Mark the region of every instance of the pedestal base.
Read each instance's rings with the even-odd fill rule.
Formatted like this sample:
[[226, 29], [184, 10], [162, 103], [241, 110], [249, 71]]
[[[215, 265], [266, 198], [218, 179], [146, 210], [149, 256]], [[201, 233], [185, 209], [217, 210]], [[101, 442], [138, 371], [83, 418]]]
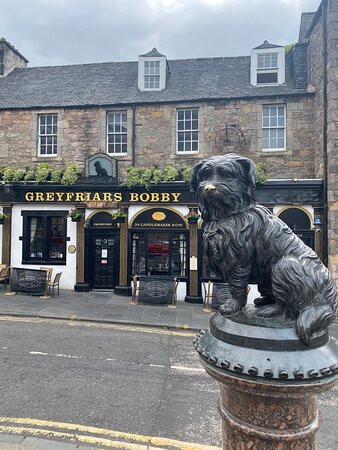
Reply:
[[219, 406], [219, 410], [222, 417], [223, 443], [223, 450], [231, 450], [239, 448], [249, 448], [262, 450], [311, 449], [316, 449], [316, 433], [319, 427], [317, 403], [317, 395], [333, 386], [336, 381], [338, 369], [337, 349], [334, 340], [329, 338], [327, 331], [318, 333], [309, 347], [300, 342], [294, 330], [294, 322], [282, 320], [257, 318], [254, 314], [254, 307], [247, 307], [242, 311], [231, 317], [223, 317], [218, 313], [211, 318], [209, 331], [201, 330], [194, 342], [195, 347], [207, 372], [220, 383], [221, 396]]

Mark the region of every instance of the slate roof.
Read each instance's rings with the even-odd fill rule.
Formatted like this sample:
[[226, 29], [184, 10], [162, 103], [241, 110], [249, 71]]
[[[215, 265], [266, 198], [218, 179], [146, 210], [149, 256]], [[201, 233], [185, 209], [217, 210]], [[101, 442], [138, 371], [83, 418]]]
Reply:
[[301, 20], [299, 32], [298, 43], [302, 43], [307, 42], [307, 34], [309, 30], [312, 23], [314, 17], [316, 13], [314, 12], [305, 12], [307, 13], [302, 13], [301, 18]]
[[266, 39], [263, 43], [258, 46], [253, 49], [255, 50], [260, 49], [275, 48], [279, 48], [283, 46], [279, 45], [278, 45], [270, 43], [269, 43]]
[[194, 101], [206, 99], [231, 99], [294, 94], [307, 92], [303, 85], [297, 88], [291, 75], [291, 64], [286, 64], [286, 84], [279, 86], [256, 87], [250, 86], [250, 56], [241, 57], [207, 58], [168, 61], [170, 72], [167, 77], [167, 85], [165, 90], [159, 91], [147, 91], [143, 92], [138, 90], [138, 62], [117, 62], [47, 67], [37, 67], [22, 69], [16, 69], [7, 76], [0, 79], [0, 109], [52, 107], [91, 106], [107, 106], [146, 103]]
[[139, 56], [144, 57], [162, 57], [166, 56], [158, 52], [158, 50], [154, 47], [152, 50], [145, 54]]

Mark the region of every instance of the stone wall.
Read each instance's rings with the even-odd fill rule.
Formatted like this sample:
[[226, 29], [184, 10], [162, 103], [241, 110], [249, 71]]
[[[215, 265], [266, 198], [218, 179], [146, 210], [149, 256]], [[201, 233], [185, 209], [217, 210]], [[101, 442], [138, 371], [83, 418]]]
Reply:
[[[171, 164], [177, 166], [195, 164], [198, 160], [216, 154], [234, 151], [250, 157], [256, 162], [263, 162], [270, 178], [315, 178], [313, 132], [313, 99], [311, 95], [291, 99], [279, 98], [266, 102], [261, 100], [243, 101], [236, 101], [179, 105], [181, 107], [199, 107], [199, 136], [200, 148], [198, 154], [176, 154], [176, 106], [171, 105], [143, 106], [137, 107], [135, 124], [136, 144], [135, 159], [136, 165], [142, 166], [157, 165], [161, 167]], [[57, 165], [66, 165], [74, 161], [83, 168], [87, 158], [98, 152], [106, 152], [106, 118], [107, 110], [102, 108], [43, 110], [0, 112], [0, 165], [11, 165], [23, 167], [32, 162], [48, 161]], [[287, 113], [286, 151], [261, 151], [262, 129], [262, 108], [263, 104], [285, 104]], [[37, 128], [38, 116], [42, 113], [58, 113], [58, 156], [42, 157], [37, 156], [38, 138]], [[249, 146], [237, 148], [236, 144], [240, 142], [235, 132], [229, 131], [229, 143], [225, 146], [217, 137], [219, 133], [227, 125], [234, 125], [244, 134]], [[118, 157], [122, 171], [132, 163], [132, 109], [126, 109], [128, 120], [128, 155]]]
[[7, 43], [7, 41], [3, 39], [0, 39], [0, 49], [4, 50], [4, 62], [3, 60], [4, 67], [4, 73], [0, 75], [1, 76], [6, 76], [16, 68], [23, 68], [27, 67], [27, 61], [19, 54], [15, 51], [14, 50], [12, 46]]
[[327, 89], [328, 113], [327, 117], [328, 121], [327, 126], [327, 146], [328, 168], [328, 228], [329, 232], [328, 247], [329, 267], [335, 279], [338, 289], [338, 0], [328, 0], [327, 19], [327, 70], [328, 78]]
[[317, 13], [316, 22], [309, 37], [308, 52], [309, 74], [309, 88], [315, 92], [314, 103], [314, 116], [313, 129], [315, 169], [315, 176], [319, 178], [324, 178], [323, 136], [324, 99], [323, 97], [324, 87], [324, 61], [323, 42], [324, 38], [323, 31], [323, 18], [320, 7]]

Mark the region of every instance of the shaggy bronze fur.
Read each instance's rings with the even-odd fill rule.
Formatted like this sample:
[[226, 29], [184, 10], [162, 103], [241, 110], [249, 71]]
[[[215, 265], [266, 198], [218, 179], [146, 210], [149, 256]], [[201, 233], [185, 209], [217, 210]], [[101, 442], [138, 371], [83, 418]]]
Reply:
[[313, 250], [306, 246], [290, 229], [286, 224], [276, 217], [266, 208], [255, 202], [255, 189], [256, 171], [255, 166], [250, 159], [232, 154], [217, 156], [200, 162], [193, 168], [191, 186], [197, 194], [199, 205], [205, 225], [203, 237], [203, 247], [211, 268], [225, 282], [229, 283], [232, 299], [221, 306], [220, 313], [224, 315], [234, 314], [246, 305], [248, 284], [251, 279], [258, 279], [258, 287], [262, 296], [254, 302], [257, 306], [256, 315], [263, 317], [270, 317], [285, 314], [296, 319], [296, 331], [299, 338], [304, 344], [309, 344], [313, 334], [327, 327], [334, 317], [337, 308], [336, 291], [332, 277]]

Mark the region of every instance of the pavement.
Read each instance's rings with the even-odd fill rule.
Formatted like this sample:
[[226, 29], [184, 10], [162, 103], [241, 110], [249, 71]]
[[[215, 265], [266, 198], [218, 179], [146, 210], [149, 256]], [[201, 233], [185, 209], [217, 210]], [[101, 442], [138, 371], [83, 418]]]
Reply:
[[[134, 305], [130, 304], [131, 298], [118, 296], [110, 292], [100, 292], [92, 291], [88, 293], [77, 293], [60, 289], [60, 294], [45, 300], [39, 297], [20, 294], [5, 296], [6, 291], [0, 286], [0, 316], [9, 316], [80, 321], [86, 321], [102, 323], [133, 325], [152, 327], [163, 327], [168, 329], [197, 330], [208, 327], [211, 313], [202, 312], [202, 304], [190, 304], [178, 300], [176, 309], [172, 309], [165, 305], [146, 305], [142, 304]], [[35, 437], [0, 433], [0, 449], [9, 450], [34, 450], [38, 449], [71, 450], [97, 449], [103, 447], [93, 447], [49, 440]]]
[[140, 304], [134, 305], [130, 304], [131, 298], [118, 296], [110, 292], [100, 292], [92, 291], [88, 293], [76, 293], [72, 291], [60, 290], [60, 295], [45, 299], [35, 296], [19, 294], [12, 296], [5, 296], [5, 290], [0, 290], [0, 315], [9, 315], [13, 316], [91, 321], [102, 323], [114, 323], [155, 327], [162, 327], [173, 329], [199, 330], [209, 326], [210, 313], [202, 312], [202, 304], [189, 304], [183, 301], [177, 301], [177, 309], [172, 309], [165, 305], [150, 305]]
[[[130, 304], [131, 298], [127, 297], [117, 296], [111, 292], [100, 292], [92, 291], [88, 293], [77, 293], [60, 289], [60, 295], [45, 299], [35, 296], [19, 294], [12, 296], [5, 296], [6, 291], [0, 286], [0, 319], [6, 316], [28, 318], [52, 319], [95, 322], [105, 324], [122, 324], [131, 326], [162, 327], [169, 329], [193, 331], [209, 327], [209, 321], [212, 314], [203, 312], [201, 304], [189, 304], [178, 300], [176, 309], [171, 309], [166, 305], [146, 305], [142, 304], [134, 305]], [[61, 442], [29, 436], [0, 433], [0, 449], [9, 450], [43, 449], [70, 450], [98, 449], [103, 447], [93, 447], [80, 444]], [[338, 326], [336, 322], [332, 327], [332, 331], [335, 337], [338, 333]]]

